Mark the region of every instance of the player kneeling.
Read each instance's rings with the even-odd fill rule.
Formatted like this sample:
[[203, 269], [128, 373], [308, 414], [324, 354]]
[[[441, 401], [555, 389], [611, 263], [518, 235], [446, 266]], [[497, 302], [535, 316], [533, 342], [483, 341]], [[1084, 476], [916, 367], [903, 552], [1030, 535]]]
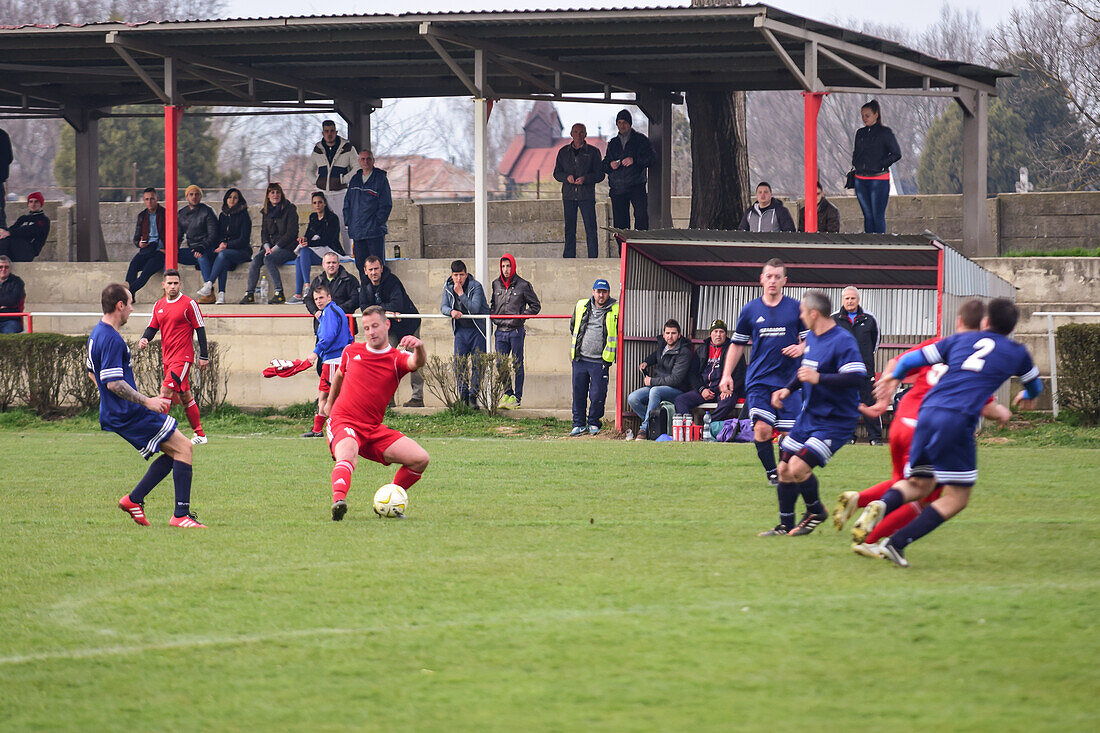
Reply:
[[333, 521], [340, 521], [347, 512], [346, 498], [359, 456], [386, 465], [401, 464], [392, 482], [408, 491], [421, 477], [429, 463], [430, 456], [418, 443], [382, 423], [386, 407], [395, 393], [402, 377], [421, 368], [427, 362], [423, 341], [411, 335], [403, 337], [396, 348], [390, 347], [388, 339], [390, 323], [381, 306], [370, 306], [364, 310], [361, 323], [367, 343], [353, 343], [346, 347], [333, 377], [325, 410], [329, 417], [325, 432], [336, 464], [331, 476], [333, 503], [331, 510]]

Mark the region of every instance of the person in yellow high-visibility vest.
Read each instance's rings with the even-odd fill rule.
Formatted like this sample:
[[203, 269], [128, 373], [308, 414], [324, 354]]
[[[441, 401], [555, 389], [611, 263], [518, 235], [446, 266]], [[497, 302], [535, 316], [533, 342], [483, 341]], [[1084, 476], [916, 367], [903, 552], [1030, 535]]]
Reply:
[[573, 424], [570, 436], [594, 435], [600, 432], [609, 382], [609, 371], [616, 358], [619, 303], [610, 297], [610, 286], [607, 280], [602, 278], [595, 281], [591, 298], [578, 300], [570, 321], [573, 398], [572, 402]]

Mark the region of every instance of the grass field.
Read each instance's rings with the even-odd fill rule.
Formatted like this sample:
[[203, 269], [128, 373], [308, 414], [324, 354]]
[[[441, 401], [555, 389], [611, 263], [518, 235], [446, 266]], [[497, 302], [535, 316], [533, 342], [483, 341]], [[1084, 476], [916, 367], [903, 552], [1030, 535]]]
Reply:
[[[980, 484], [967, 512], [909, 550], [911, 570], [857, 557], [829, 526], [806, 538], [758, 539], [754, 533], [775, 523], [774, 493], [764, 486], [752, 446], [633, 444], [597, 439], [431, 437], [422, 440], [434, 457], [427, 477], [412, 490], [408, 520], [377, 520], [369, 510], [369, 497], [393, 472], [365, 462], [355, 476], [348, 518], [339, 525], [328, 520], [330, 460], [322, 443], [275, 435], [219, 435], [197, 450], [193, 504], [208, 532], [170, 530], [171, 481], [153, 492], [145, 506], [155, 526], [138, 528], [113, 505], [144, 469], [137, 454], [114, 435], [57, 427], [10, 429], [0, 441], [0, 729], [181, 730], [679, 731], [684, 730], [1096, 730], [1100, 725], [1097, 614], [1100, 596], [1100, 543], [1095, 448], [983, 446]], [[856, 445], [844, 450], [820, 476], [829, 503], [841, 488], [863, 488], [888, 474], [886, 450]]]

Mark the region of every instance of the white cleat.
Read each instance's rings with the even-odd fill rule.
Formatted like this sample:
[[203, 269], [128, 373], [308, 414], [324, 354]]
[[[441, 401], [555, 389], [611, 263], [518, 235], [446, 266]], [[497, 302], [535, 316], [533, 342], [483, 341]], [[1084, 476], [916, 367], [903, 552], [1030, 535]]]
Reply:
[[874, 558], [882, 558], [882, 544], [887, 540], [884, 538], [873, 544], [866, 543], [852, 544], [852, 550], [857, 554], [865, 557]]
[[854, 515], [858, 508], [858, 500], [859, 496], [858, 492], [852, 491], [844, 491], [839, 495], [837, 505], [832, 514], [833, 523], [837, 531], [841, 531], [845, 525]]
[[874, 528], [884, 517], [886, 513], [886, 504], [880, 500], [876, 500], [869, 503], [859, 517], [852, 529], [852, 538], [854, 543], [863, 544]]
[[204, 435], [195, 435], [191, 440], [192, 444], [197, 445], [203, 445], [208, 443], [208, 437]]

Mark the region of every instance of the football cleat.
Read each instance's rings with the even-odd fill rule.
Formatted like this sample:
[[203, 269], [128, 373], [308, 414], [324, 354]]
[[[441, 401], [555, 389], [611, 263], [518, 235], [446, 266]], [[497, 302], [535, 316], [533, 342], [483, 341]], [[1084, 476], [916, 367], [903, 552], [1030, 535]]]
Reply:
[[145, 518], [143, 503], [136, 503], [131, 500], [128, 494], [122, 497], [118, 503], [120, 509], [130, 515], [134, 522], [143, 526], [149, 526], [150, 522]]
[[313, 431], [314, 430], [309, 430], [301, 434], [301, 438], [314, 438], [323, 437], [323, 432]]
[[772, 529], [757, 533], [757, 537], [780, 536], [788, 536], [792, 529], [781, 524]]
[[852, 529], [852, 536], [853, 542], [862, 544], [874, 528], [882, 519], [885, 515], [886, 505], [880, 499], [869, 503], [859, 517]]
[[197, 521], [197, 515], [193, 513], [190, 513], [182, 517], [173, 517], [170, 521], [170, 526], [185, 528], [205, 528], [207, 527]]
[[884, 538], [876, 543], [853, 543], [852, 548], [853, 552], [864, 557], [875, 558], [883, 558], [881, 544], [886, 541]]
[[832, 519], [837, 531], [841, 531], [845, 525], [854, 515], [858, 507], [858, 500], [859, 496], [858, 492], [852, 491], [843, 491], [838, 497], [838, 503], [832, 514]]
[[892, 562], [896, 565], [903, 568], [909, 567], [909, 564], [901, 550], [893, 545], [889, 538], [884, 538], [879, 544], [880, 552], [880, 556]]
[[331, 513], [332, 521], [338, 522], [342, 520], [347, 512], [348, 506], [345, 500], [339, 500], [334, 502], [331, 508]]
[[777, 487], [779, 483], [779, 480], [777, 471], [772, 471], [766, 473], [768, 483], [773, 487]]
[[204, 435], [196, 435], [191, 439], [192, 444], [197, 445], [203, 445], [208, 443], [208, 438]]
[[800, 536], [807, 535], [813, 532], [816, 527], [828, 519], [828, 515], [825, 513], [816, 514], [809, 512], [805, 512], [801, 520], [794, 528], [789, 531], [789, 536]]

